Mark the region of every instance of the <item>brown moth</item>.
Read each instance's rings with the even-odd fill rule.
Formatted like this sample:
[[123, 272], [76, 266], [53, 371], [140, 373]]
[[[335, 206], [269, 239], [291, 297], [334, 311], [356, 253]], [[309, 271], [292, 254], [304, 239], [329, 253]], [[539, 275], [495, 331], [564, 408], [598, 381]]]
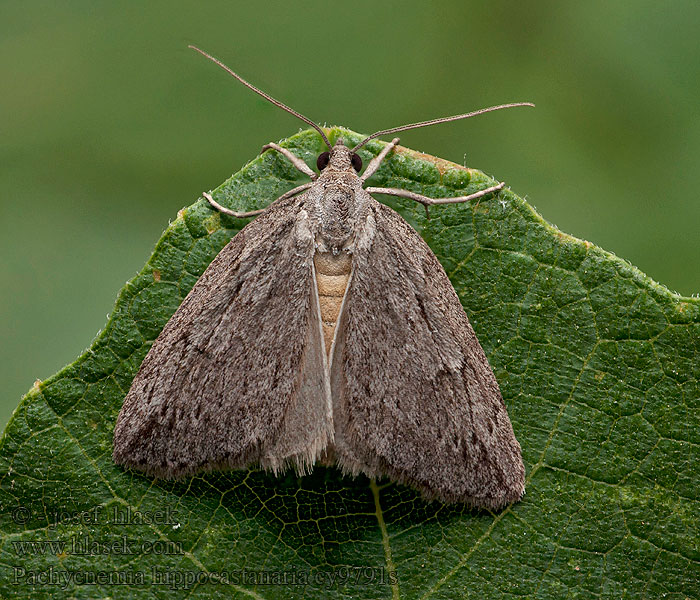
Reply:
[[254, 91], [316, 128], [329, 149], [318, 157], [319, 175], [286, 149], [272, 143], [262, 148], [278, 151], [313, 180], [284, 194], [264, 210], [241, 214], [220, 206], [209, 194], [203, 194], [214, 208], [237, 217], [261, 215], [246, 225], [213, 260], [156, 339], [126, 395], [114, 432], [113, 461], [158, 477], [179, 477], [213, 469], [258, 466], [279, 473], [292, 466], [300, 475], [309, 472], [317, 461], [337, 465], [346, 473], [388, 478], [415, 487], [427, 498], [494, 509], [519, 500], [524, 492], [524, 465], [496, 379], [444, 269], [423, 239], [396, 212], [372, 198], [371, 193], [395, 194], [428, 205], [464, 202], [499, 192], [503, 183], [464, 197], [433, 199], [401, 189], [362, 187], [400, 140], [394, 138], [363, 172], [357, 149], [380, 135], [467, 117], [517, 103], [377, 132], [350, 150], [340, 139], [332, 146], [320, 126], [249, 84], [213, 57], [194, 47]]

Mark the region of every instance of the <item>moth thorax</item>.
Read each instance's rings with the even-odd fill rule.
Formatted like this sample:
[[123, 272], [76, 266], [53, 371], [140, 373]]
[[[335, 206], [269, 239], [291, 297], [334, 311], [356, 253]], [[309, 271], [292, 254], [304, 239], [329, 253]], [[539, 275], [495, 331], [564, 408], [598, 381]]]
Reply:
[[329, 354], [341, 305], [345, 294], [351, 270], [352, 260], [351, 254], [343, 250], [336, 254], [332, 252], [316, 252], [314, 256], [314, 263], [316, 274], [316, 279], [326, 352]]
[[323, 198], [322, 213], [319, 235], [330, 246], [338, 246], [354, 234], [354, 197], [345, 186], [339, 186], [334, 189], [327, 190]]

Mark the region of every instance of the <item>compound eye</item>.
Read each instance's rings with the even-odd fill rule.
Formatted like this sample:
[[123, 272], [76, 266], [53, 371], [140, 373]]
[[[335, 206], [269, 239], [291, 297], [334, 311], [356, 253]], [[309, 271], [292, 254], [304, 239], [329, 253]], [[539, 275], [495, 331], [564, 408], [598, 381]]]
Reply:
[[323, 152], [318, 156], [317, 161], [317, 166], [319, 170], [320, 171], [321, 171], [327, 167], [329, 163], [330, 153], [328, 152]]
[[358, 154], [354, 153], [353, 154], [351, 158], [351, 163], [355, 171], [358, 172], [362, 169], [362, 160], [361, 158]]

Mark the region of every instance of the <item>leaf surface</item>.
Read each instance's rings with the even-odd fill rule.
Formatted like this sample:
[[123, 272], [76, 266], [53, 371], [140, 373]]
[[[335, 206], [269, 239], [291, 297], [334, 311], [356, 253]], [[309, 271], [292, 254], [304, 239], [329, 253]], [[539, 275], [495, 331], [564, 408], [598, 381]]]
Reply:
[[[182, 210], [165, 232], [143, 270], [121, 290], [107, 325], [78, 360], [30, 390], [15, 412], [0, 442], [0, 598], [122, 598], [128, 584], [130, 598], [651, 598], [700, 598], [698, 472], [700, 376], [700, 300], [676, 296], [618, 257], [558, 231], [509, 190], [477, 203], [434, 207], [427, 221], [422, 207], [408, 201], [383, 198], [424, 236], [448, 272], [499, 381], [527, 468], [526, 495], [521, 502], [495, 514], [422, 501], [414, 491], [387, 481], [342, 477], [336, 469], [317, 467], [311, 475], [277, 477], [260, 471], [214, 473], [177, 482], [156, 480], [116, 467], [111, 460], [112, 431], [125, 394], [153, 340], [217, 252], [247, 221], [216, 214], [203, 199]], [[434, 197], [463, 195], [486, 187], [494, 181], [480, 172], [400, 147], [371, 179], [371, 185], [406, 188]], [[305, 180], [283, 157], [269, 151], [247, 165], [213, 193], [218, 202], [236, 209], [258, 209]], [[305, 131], [281, 142], [312, 166], [323, 148], [317, 134]], [[384, 145], [374, 141], [361, 150], [364, 163]], [[345, 130], [332, 129], [351, 143], [361, 136]]]

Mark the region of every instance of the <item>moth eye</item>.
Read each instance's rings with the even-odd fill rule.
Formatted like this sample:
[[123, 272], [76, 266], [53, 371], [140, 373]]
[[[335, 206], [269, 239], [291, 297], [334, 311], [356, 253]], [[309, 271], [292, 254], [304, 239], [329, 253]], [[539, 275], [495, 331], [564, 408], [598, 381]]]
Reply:
[[362, 167], [362, 161], [361, 157], [357, 154], [353, 153], [351, 160], [352, 165], [356, 172], [360, 171]]
[[324, 169], [329, 163], [329, 160], [330, 156], [329, 152], [323, 152], [318, 156], [317, 161], [317, 166], [319, 170], [320, 171]]

